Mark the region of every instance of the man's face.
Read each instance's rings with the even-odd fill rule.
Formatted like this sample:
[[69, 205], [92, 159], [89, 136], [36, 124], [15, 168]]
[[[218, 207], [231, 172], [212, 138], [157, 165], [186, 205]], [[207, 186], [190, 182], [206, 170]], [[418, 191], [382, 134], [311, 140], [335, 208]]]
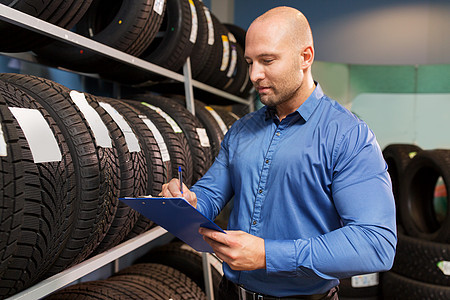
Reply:
[[245, 57], [249, 67], [249, 74], [252, 82], [260, 96], [261, 101], [264, 105], [275, 106], [290, 100], [295, 97], [302, 84], [303, 74], [301, 67], [302, 58], [301, 51], [293, 46], [292, 40], [284, 27], [277, 24], [272, 24], [268, 26], [267, 22], [253, 23], [247, 32], [245, 52]]

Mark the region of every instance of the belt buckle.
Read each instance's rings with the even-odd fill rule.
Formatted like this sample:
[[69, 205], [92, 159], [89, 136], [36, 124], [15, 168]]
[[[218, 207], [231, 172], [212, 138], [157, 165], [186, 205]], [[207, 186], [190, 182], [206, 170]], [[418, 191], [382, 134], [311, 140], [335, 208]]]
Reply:
[[[264, 296], [247, 290], [241, 286], [239, 284], [238, 288], [239, 294], [239, 299], [242, 300], [264, 300]], [[251, 298], [248, 298], [248, 294], [252, 294]]]

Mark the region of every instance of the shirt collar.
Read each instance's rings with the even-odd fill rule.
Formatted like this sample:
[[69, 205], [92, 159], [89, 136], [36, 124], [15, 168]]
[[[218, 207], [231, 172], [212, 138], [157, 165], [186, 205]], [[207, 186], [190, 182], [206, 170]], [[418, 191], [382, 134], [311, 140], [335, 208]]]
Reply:
[[[305, 121], [309, 121], [308, 120], [318, 105], [320, 100], [324, 95], [323, 91], [319, 83], [315, 81], [314, 82], [316, 86], [314, 90], [311, 94], [301, 106], [296, 110]], [[276, 119], [276, 111], [275, 107], [271, 106], [266, 106], [265, 118], [266, 120], [271, 119]]]

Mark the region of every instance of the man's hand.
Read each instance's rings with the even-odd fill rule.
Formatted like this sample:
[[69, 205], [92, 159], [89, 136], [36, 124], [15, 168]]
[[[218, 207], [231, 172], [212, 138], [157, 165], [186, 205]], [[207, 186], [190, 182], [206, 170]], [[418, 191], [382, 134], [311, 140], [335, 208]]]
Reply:
[[200, 227], [199, 233], [203, 235], [205, 240], [213, 249], [216, 255], [230, 266], [231, 269], [239, 271], [247, 270], [265, 269], [266, 265], [264, 239], [252, 235], [242, 231], [226, 231], [227, 234], [214, 230]]
[[174, 178], [168, 183], [163, 185], [161, 193], [158, 195], [166, 198], [173, 197], [182, 197], [187, 200], [190, 204], [196, 208], [197, 204], [197, 197], [195, 193], [190, 191], [183, 182], [183, 194], [181, 194], [180, 189], [180, 184], [178, 179]]

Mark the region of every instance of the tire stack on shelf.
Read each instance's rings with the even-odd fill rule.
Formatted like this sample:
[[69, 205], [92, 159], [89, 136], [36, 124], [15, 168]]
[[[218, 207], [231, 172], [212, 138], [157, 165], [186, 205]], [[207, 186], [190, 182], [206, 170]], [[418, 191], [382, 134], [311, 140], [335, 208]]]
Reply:
[[[149, 229], [153, 223], [118, 201], [119, 197], [159, 194], [163, 183], [171, 179], [178, 166], [183, 166], [189, 186], [197, 181], [210, 166], [217, 150], [210, 147], [210, 139], [220, 143], [233, 115], [220, 109], [214, 109], [196, 100], [196, 106], [205, 113], [201, 120], [191, 114], [180, 104], [179, 100], [149, 94], [137, 96], [138, 100], [121, 100], [95, 96], [74, 91], [52, 81], [34, 76], [17, 74], [0, 74], [0, 160], [0, 174], [2, 181], [0, 204], [0, 216], [2, 221], [0, 227], [0, 297], [10, 296], [45, 278], [106, 250]], [[229, 116], [229, 120], [224, 120], [218, 115]], [[201, 125], [204, 121], [216, 124]]]
[[[18, 0], [8, 4], [19, 10], [62, 27], [70, 29], [80, 35], [175, 72], [180, 72], [187, 58], [190, 57], [192, 77], [207, 84], [235, 95], [245, 98], [249, 96], [252, 86], [248, 78], [248, 71], [244, 56], [245, 31], [235, 25], [231, 30], [217, 19], [200, 0], [127, 0], [110, 2], [106, 0], [74, 1], [71, 6], [61, 0], [46, 1], [30, 0]], [[37, 34], [4, 22], [0, 22], [0, 33], [9, 35], [12, 39], [6, 39], [7, 43], [0, 43], [0, 51], [7, 52], [33, 51], [41, 63], [56, 67], [60, 67], [79, 72], [99, 74], [101, 78], [111, 80], [122, 84], [157, 89], [158, 82], [167, 82], [165, 77], [116, 61], [94, 51], [60, 41], [54, 41]], [[45, 6], [38, 11], [28, 10], [29, 5]], [[35, 42], [23, 43], [34, 37]], [[17, 32], [21, 33], [17, 37], [13, 36]], [[52, 11], [58, 7], [57, 13]]]
[[450, 150], [423, 150], [414, 145], [402, 144], [393, 144], [386, 147], [383, 152], [392, 180], [397, 209], [398, 240], [396, 256], [392, 270], [382, 274], [381, 283], [384, 299], [450, 299], [450, 216], [448, 187], [450, 183]]

